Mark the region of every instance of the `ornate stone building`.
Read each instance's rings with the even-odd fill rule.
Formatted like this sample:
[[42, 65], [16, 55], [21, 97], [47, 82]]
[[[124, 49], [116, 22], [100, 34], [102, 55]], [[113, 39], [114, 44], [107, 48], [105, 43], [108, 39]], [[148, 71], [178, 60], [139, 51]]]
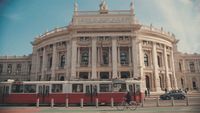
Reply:
[[31, 56], [0, 56], [0, 81], [4, 81], [6, 80], [13, 79], [19, 81], [26, 81], [30, 80], [31, 66]]
[[200, 54], [189, 54], [185, 53], [185, 54], [178, 52], [175, 54], [176, 58], [175, 56], [176, 61], [175, 59], [176, 71], [176, 76], [178, 81], [177, 84], [178, 82], [178, 87], [182, 89], [189, 88], [189, 90], [196, 90], [200, 91]]
[[[43, 34], [43, 35], [36, 37], [32, 43], [33, 47], [33, 51], [32, 54], [27, 61], [31, 61], [31, 73], [27, 75], [28, 79], [30, 75], [30, 80], [35, 81], [59, 81], [80, 79], [83, 80], [101, 80], [124, 79], [133, 79], [141, 81], [141, 86], [142, 92], [148, 88], [153, 92], [159, 92], [167, 88], [168, 90], [188, 87], [191, 89], [197, 89], [200, 82], [200, 61], [195, 70], [195, 75], [190, 71], [185, 72], [179, 70], [180, 64], [182, 70], [188, 69], [186, 65], [182, 62], [184, 61], [200, 59], [200, 55], [196, 55], [195, 57], [188, 55], [183, 55], [177, 52], [177, 48], [176, 45], [178, 41], [176, 40], [174, 35], [168, 32], [164, 32], [162, 28], [158, 29], [152, 26], [146, 26], [139, 23], [135, 18], [133, 2], [130, 6], [130, 10], [110, 11], [104, 0], [99, 7], [99, 11], [78, 11], [78, 6], [75, 2], [74, 9], [74, 13], [72, 21], [67, 27], [56, 28]], [[0, 66], [3, 65], [3, 70], [7, 70], [8, 66], [4, 59], [0, 59]], [[186, 82], [187, 77], [189, 78], [195, 76], [194, 80], [196, 80], [194, 84], [193, 77], [190, 81]], [[196, 84], [196, 88], [189, 86]], [[197, 66], [196, 61], [194, 66]], [[18, 80], [24, 80], [23, 78]]]

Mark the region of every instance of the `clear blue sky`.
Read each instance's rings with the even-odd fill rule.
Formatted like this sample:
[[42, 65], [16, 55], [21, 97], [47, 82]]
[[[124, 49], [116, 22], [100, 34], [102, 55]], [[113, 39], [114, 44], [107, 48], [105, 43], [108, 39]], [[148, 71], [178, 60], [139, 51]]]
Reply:
[[[34, 40], [35, 37], [43, 33], [47, 30], [53, 29], [56, 27], [60, 27], [68, 25], [71, 20], [73, 12], [73, 6], [74, 0], [0, 0], [0, 55], [27, 55], [32, 53], [32, 45], [29, 43]], [[200, 53], [200, 34], [199, 30], [200, 22], [200, 0], [138, 0], [134, 0], [135, 4], [136, 16], [140, 23], [147, 25], [154, 24], [152, 25], [158, 28], [162, 26], [167, 31], [173, 32], [177, 37], [177, 39], [180, 39], [178, 46], [181, 52], [189, 52], [191, 53], [196, 52]], [[109, 10], [129, 10], [130, 0], [106, 0], [108, 4]], [[100, 0], [78, 0], [79, 10], [98, 10], [99, 6]]]

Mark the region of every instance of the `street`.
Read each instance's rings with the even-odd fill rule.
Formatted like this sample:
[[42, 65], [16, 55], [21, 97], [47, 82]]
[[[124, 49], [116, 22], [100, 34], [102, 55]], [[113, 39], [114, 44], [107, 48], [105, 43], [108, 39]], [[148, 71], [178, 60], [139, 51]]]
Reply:
[[0, 112], [3, 113], [73, 113], [93, 113], [128, 113], [132, 112], [139, 113], [161, 113], [159, 112], [166, 113], [172, 113], [176, 112], [185, 113], [199, 113], [200, 111], [200, 106], [191, 106], [185, 107], [187, 106], [169, 107], [141, 107], [137, 108], [137, 110], [133, 111], [128, 110], [130, 109], [123, 110], [125, 111], [120, 111], [115, 108], [117, 107], [115, 107], [102, 106], [97, 108], [95, 107], [86, 107], [82, 108], [78, 107], [71, 107], [67, 108], [63, 107], [56, 107], [52, 108], [48, 107], [42, 107], [38, 108], [34, 107], [0, 107]]

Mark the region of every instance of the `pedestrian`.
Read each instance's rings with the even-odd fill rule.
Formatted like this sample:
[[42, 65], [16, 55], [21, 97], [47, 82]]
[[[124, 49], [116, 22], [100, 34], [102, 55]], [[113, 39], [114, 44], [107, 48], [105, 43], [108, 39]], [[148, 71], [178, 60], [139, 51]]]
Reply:
[[187, 91], [188, 91], [186, 87], [185, 92], [187, 95]]
[[148, 96], [150, 96], [150, 89], [148, 87], [147, 90]]
[[165, 88], [165, 93], [167, 93], [167, 88]]
[[147, 90], [145, 90], [145, 97], [147, 97]]

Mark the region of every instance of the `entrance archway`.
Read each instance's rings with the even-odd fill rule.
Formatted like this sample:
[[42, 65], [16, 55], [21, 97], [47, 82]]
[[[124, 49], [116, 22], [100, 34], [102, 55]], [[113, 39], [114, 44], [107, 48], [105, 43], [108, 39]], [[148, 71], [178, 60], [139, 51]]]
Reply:
[[150, 80], [149, 76], [146, 75], [145, 78], [146, 84], [146, 88], [149, 89], [150, 89]]

